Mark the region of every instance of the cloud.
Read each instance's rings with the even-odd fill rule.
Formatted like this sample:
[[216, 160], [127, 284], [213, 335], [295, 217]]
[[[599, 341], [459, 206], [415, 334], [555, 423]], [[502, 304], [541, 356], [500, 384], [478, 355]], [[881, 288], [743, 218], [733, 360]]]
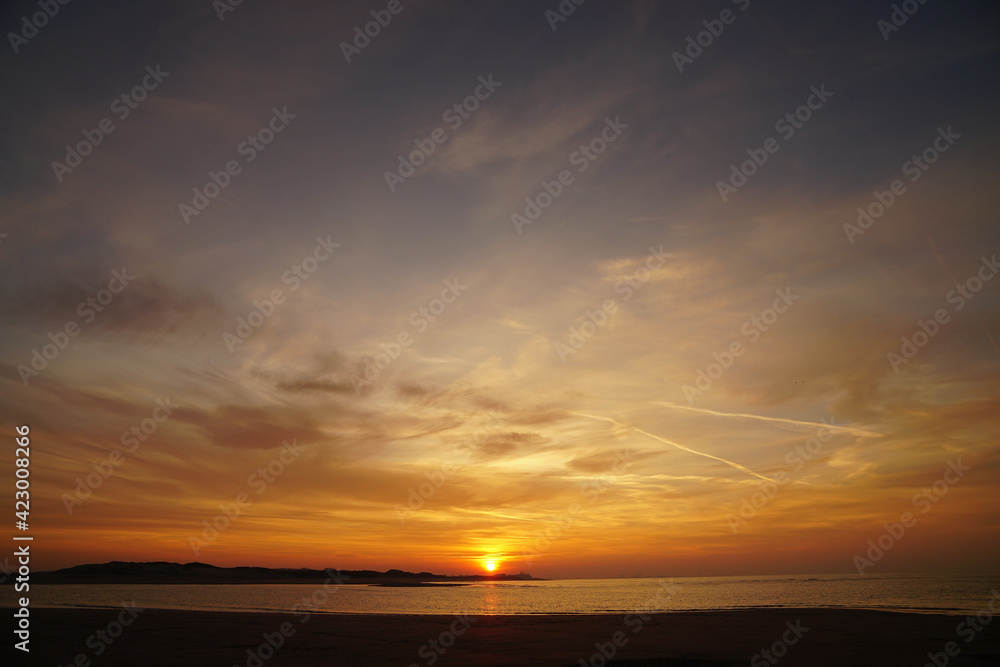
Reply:
[[[69, 276], [61, 276], [46, 284], [22, 286], [4, 299], [3, 313], [20, 328], [32, 330], [43, 327], [62, 328], [70, 320], [87, 329], [95, 329], [106, 335], [119, 335], [130, 341], [159, 342], [175, 336], [203, 337], [205, 333], [222, 326], [224, 309], [205, 287], [179, 288], [154, 277], [138, 276], [129, 281], [129, 266], [116, 266], [103, 272], [94, 268]], [[126, 277], [124, 287], [115, 272]]]

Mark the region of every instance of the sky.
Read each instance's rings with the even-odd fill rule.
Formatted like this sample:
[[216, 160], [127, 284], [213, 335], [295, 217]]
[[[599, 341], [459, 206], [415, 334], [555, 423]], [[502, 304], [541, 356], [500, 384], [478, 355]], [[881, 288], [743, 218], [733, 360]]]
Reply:
[[[0, 159], [0, 415], [11, 446], [22, 424], [30, 429], [30, 520], [35, 570], [115, 560], [477, 573], [491, 560], [499, 571], [549, 577], [997, 571], [1000, 538], [995, 496], [1000, 485], [1000, 228], [997, 224], [998, 10], [991, 2], [885, 2], [410, 2], [175, 2], [162, 5], [119, 1], [63, 4], [48, 18], [34, 1], [4, 3]], [[0, 460], [5, 489], [15, 490], [15, 456]]]

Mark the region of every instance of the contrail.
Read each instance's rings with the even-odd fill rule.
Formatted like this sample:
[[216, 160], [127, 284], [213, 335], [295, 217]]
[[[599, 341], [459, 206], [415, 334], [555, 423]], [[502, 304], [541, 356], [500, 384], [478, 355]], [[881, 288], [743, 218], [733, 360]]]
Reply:
[[663, 401], [658, 401], [655, 403], [674, 409], [687, 410], [716, 416], [736, 418], [742, 418], [804, 426], [826, 428], [836, 431], [841, 431], [864, 437], [879, 437], [883, 434], [866, 430], [832, 424], [832, 419], [830, 424], [795, 420], [784, 418], [763, 416], [746, 413], [728, 413], [703, 408], [699, 408]]
[[609, 422], [623, 428], [633, 430], [646, 436], [687, 452], [722, 462], [736, 469], [755, 477], [768, 481], [775, 482], [775, 480], [751, 470], [740, 464], [726, 459], [702, 452], [697, 451], [634, 426], [627, 425], [610, 418], [572, 411], [567, 411], [573, 414], [592, 419]]
[[533, 519], [506, 514], [499, 512], [494, 512], [483, 510], [476, 510], [458, 507], [454, 507], [453, 510], [475, 514], [481, 514], [496, 517], [500, 517], [522, 521], [533, 521]]

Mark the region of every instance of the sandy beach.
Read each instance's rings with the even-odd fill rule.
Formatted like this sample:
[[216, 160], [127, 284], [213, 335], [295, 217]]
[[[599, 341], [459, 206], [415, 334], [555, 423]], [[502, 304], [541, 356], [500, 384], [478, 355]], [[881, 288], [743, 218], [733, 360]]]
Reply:
[[[114, 640], [121, 609], [34, 609], [32, 613], [31, 661], [22, 664], [94, 665], [165, 665], [275, 667], [290, 665], [471, 665], [636, 666], [667, 665], [705, 667], [712, 665], [925, 665], [929, 652], [938, 654], [941, 665], [1000, 665], [1000, 621], [958, 630], [965, 617], [856, 610], [776, 609], [729, 612], [679, 612], [627, 618], [620, 615], [564, 615], [451, 617], [435, 616], [238, 613], [153, 610], [140, 611]], [[961, 652], [955, 657], [946, 656], [948, 642]], [[266, 635], [281, 648], [274, 650], [266, 643]], [[602, 663], [601, 647], [612, 658]]]

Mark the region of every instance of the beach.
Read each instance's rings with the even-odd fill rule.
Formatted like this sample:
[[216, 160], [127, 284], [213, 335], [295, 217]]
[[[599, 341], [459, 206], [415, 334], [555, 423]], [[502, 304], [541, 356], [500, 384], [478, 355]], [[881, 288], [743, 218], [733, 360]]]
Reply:
[[743, 611], [672, 612], [645, 616], [599, 615], [436, 616], [260, 613], [159, 610], [32, 608], [31, 614], [31, 664], [74, 665], [165, 665], [267, 667], [318, 665], [473, 665], [634, 666], [671, 665], [693, 667], [716, 665], [925, 665], [929, 653], [938, 654], [938, 665], [1000, 665], [1000, 621], [970, 624], [964, 616], [860, 610], [800, 609], [759, 609]]

